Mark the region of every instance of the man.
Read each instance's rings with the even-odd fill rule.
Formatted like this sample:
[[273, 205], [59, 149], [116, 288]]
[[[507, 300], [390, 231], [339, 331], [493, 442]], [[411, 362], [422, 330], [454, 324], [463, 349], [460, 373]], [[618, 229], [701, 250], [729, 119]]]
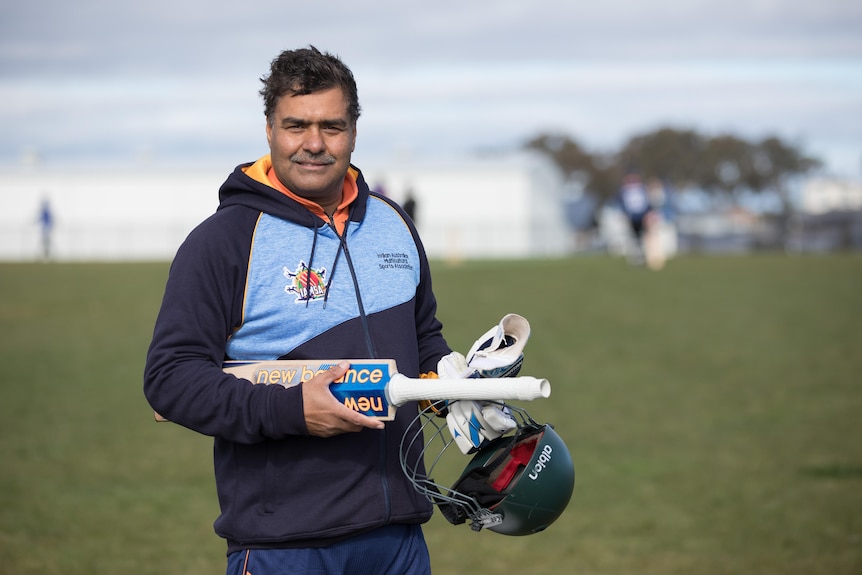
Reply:
[[51, 243], [53, 228], [53, 214], [51, 208], [50, 202], [46, 197], [41, 204], [38, 219], [41, 231], [42, 256], [45, 261], [49, 260], [51, 256]]
[[417, 203], [412, 191], [413, 190], [408, 188], [405, 202], [403, 204], [403, 208], [406, 213], [415, 224], [416, 221], [416, 213]]
[[629, 222], [634, 240], [634, 248], [630, 256], [630, 262], [640, 264], [644, 262], [643, 240], [647, 216], [650, 211], [650, 205], [647, 191], [639, 174], [635, 172], [628, 172], [625, 176], [619, 194], [621, 207]]
[[[219, 209], [188, 236], [173, 261], [146, 362], [144, 392], [153, 409], [174, 422], [213, 438], [216, 483], [221, 512], [213, 527], [227, 542], [228, 574], [307, 573], [429, 573], [430, 563], [420, 526], [432, 516], [431, 503], [413, 489], [399, 467], [399, 441], [417, 412], [415, 403], [400, 407], [395, 420], [385, 424], [347, 408], [332, 396], [327, 386], [346, 371], [346, 362], [294, 388], [252, 384], [221, 371], [224, 360], [388, 358], [396, 360], [399, 371], [412, 378], [436, 369], [437, 362], [451, 351], [441, 334], [426, 256], [413, 223], [394, 202], [370, 192], [361, 172], [349, 163], [355, 146], [360, 108], [353, 74], [337, 57], [311, 48], [283, 52], [272, 62], [270, 74], [262, 79], [269, 154], [255, 162], [238, 166], [221, 187]], [[385, 253], [399, 253], [407, 263], [398, 267], [380, 265]]]

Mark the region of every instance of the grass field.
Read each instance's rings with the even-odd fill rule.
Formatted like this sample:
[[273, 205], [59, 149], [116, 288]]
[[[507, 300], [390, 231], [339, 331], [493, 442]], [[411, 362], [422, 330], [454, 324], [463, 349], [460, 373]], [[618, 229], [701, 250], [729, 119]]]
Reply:
[[[436, 574], [485, 573], [578, 574], [862, 574], [862, 259], [857, 255], [808, 256], [682, 257], [658, 274], [629, 267], [620, 259], [600, 258], [435, 265], [435, 285], [447, 339], [461, 352], [506, 312], [522, 313], [534, 327], [523, 372], [549, 378], [553, 397], [526, 405], [535, 418], [552, 422], [571, 448], [577, 471], [575, 494], [565, 514], [543, 534], [517, 538], [451, 526], [436, 515], [426, 530]], [[223, 574], [225, 547], [210, 527], [217, 513], [209, 439], [170, 424], [156, 424], [141, 392], [142, 367], [168, 268], [166, 263], [130, 264], [0, 264], [0, 359], [3, 367], [0, 420], [0, 574]]]

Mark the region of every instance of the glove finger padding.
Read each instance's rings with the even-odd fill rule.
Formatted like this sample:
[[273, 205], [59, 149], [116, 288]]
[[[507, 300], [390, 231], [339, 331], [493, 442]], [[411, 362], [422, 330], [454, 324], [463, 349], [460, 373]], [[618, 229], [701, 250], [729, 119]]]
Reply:
[[453, 351], [439, 360], [437, 366], [437, 373], [439, 378], [444, 379], [462, 379], [468, 377], [470, 370], [467, 364], [466, 358], [462, 354]]
[[462, 453], [468, 454], [478, 449], [483, 443], [497, 438], [517, 427], [517, 423], [507, 408], [503, 405], [488, 401], [459, 400], [450, 403], [446, 417], [447, 425], [451, 436]]

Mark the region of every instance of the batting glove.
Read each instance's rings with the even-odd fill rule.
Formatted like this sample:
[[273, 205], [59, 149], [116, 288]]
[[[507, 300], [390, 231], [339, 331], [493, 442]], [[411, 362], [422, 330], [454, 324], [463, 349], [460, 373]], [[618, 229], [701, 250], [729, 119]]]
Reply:
[[[483, 443], [497, 438], [517, 425], [507, 408], [491, 401], [458, 400], [446, 402], [445, 415], [450, 434], [463, 454], [468, 454], [477, 450]], [[439, 378], [457, 379], [466, 378], [475, 371], [468, 366], [465, 357], [457, 352], [452, 352], [438, 362], [437, 370]]]
[[514, 377], [518, 374], [523, 362], [523, 351], [531, 332], [529, 322], [522, 316], [515, 314], [506, 314], [499, 323], [488, 331], [473, 344], [466, 357], [467, 366], [471, 369], [467, 377], [482, 378]]
[[448, 428], [453, 439], [460, 450], [465, 455], [474, 452], [485, 443], [501, 436], [507, 432], [517, 427], [517, 423], [506, 406], [487, 401], [460, 400], [449, 403], [446, 418]]
[[[523, 362], [523, 351], [530, 334], [529, 321], [516, 314], [508, 314], [495, 326], [478, 339], [471, 348], [466, 357], [454, 352], [442, 358], [438, 364], [439, 377], [467, 378], [484, 378], [513, 377], [518, 374]], [[473, 452], [486, 442], [497, 438], [517, 427], [517, 423], [506, 406], [498, 402], [460, 400], [448, 404], [447, 423], [451, 435], [464, 455]]]

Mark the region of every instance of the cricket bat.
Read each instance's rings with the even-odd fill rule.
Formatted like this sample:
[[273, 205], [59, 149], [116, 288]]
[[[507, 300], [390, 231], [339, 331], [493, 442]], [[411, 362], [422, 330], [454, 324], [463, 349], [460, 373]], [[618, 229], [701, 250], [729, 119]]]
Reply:
[[[527, 376], [500, 378], [460, 379], [429, 379], [409, 378], [397, 372], [395, 360], [365, 360], [351, 359], [348, 371], [330, 385], [330, 390], [337, 399], [346, 406], [365, 415], [385, 421], [394, 420], [396, 408], [410, 401], [427, 400], [530, 400], [550, 397], [551, 388], [548, 380]], [[254, 384], [295, 386], [336, 365], [341, 360], [270, 360], [266, 361], [228, 361], [223, 364], [223, 371], [249, 381]], [[169, 421], [156, 412], [155, 421]]]

